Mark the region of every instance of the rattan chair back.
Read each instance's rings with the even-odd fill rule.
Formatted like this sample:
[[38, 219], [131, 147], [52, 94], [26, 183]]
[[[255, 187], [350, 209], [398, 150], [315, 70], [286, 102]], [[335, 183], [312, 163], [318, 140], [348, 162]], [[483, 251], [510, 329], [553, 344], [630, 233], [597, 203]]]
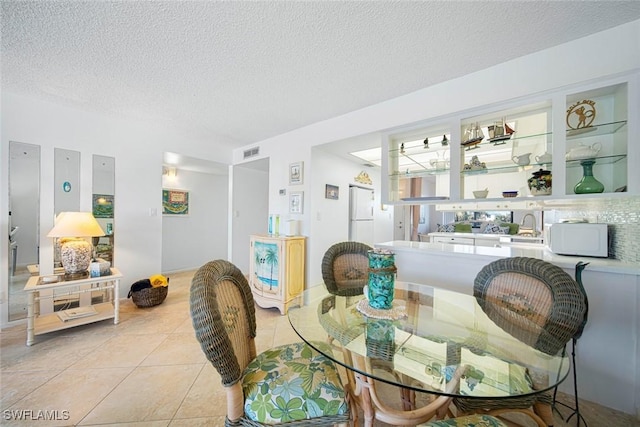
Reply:
[[237, 383], [242, 377], [244, 369], [256, 356], [255, 342], [256, 324], [254, 300], [247, 279], [236, 266], [226, 260], [215, 260], [207, 263], [197, 270], [192, 280], [190, 295], [191, 317], [196, 336], [207, 358], [221, 375], [222, 383], [227, 386]]
[[497, 260], [485, 266], [476, 277], [474, 284], [474, 292], [479, 304], [490, 319], [508, 333], [523, 342], [545, 353], [555, 355], [583, 328], [587, 310], [586, 296], [582, 287], [570, 276], [559, 267], [538, 259], [522, 257], [515, 257]]
[[366, 244], [359, 242], [354, 242], [350, 241], [337, 243], [331, 246], [325, 253], [322, 262], [322, 274], [325, 285], [328, 291], [333, 294], [343, 296], [352, 296], [362, 294], [364, 286], [368, 283], [368, 251], [374, 249]]
[[[555, 355], [564, 350], [567, 342], [581, 333], [586, 322], [587, 314], [587, 298], [583, 287], [560, 268], [550, 263], [538, 259], [523, 257], [515, 257], [497, 260], [485, 266], [478, 274], [474, 282], [474, 295], [482, 309], [493, 322], [515, 338], [530, 346], [548, 354]], [[552, 425], [554, 421], [551, 406], [553, 402], [552, 392], [546, 391], [538, 394], [511, 398], [490, 400], [459, 398], [454, 399], [455, 406], [464, 413], [478, 412], [497, 415], [507, 412], [521, 412], [528, 415], [541, 427]], [[533, 388], [544, 387], [544, 384], [537, 384], [536, 377], [532, 376]]]
[[[224, 427], [282, 425], [293, 427], [330, 426], [350, 420], [349, 404], [337, 370], [333, 362], [301, 343], [283, 345], [265, 352], [257, 357], [255, 348], [256, 324], [254, 300], [247, 279], [236, 266], [226, 260], [217, 260], [206, 263], [193, 276], [190, 292], [190, 307], [193, 326], [198, 340], [205, 355], [220, 374], [226, 393], [227, 414]], [[273, 391], [272, 386], [277, 383], [285, 389], [294, 383], [297, 389], [295, 399], [302, 407], [295, 410], [295, 417], [276, 411], [263, 412], [254, 408], [254, 402], [259, 402], [259, 406], [274, 405], [282, 391]], [[298, 384], [310, 378], [301, 376], [296, 368], [290, 368], [288, 364], [306, 367], [312, 374], [313, 381], [309, 384]], [[321, 401], [327, 405], [323, 408], [319, 405]]]

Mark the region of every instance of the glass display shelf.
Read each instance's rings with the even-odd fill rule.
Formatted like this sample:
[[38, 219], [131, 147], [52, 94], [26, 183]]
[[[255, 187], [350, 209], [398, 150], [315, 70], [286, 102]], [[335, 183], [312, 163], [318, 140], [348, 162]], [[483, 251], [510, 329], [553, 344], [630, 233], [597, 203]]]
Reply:
[[496, 140], [496, 138], [492, 139], [485, 138], [481, 142], [468, 147], [461, 144], [464, 151], [466, 152], [484, 148], [490, 149], [492, 147], [498, 146], [502, 146], [510, 142], [525, 142], [525, 143], [529, 140], [546, 137], [551, 137], [552, 132], [547, 132], [523, 135], [518, 135], [517, 131], [511, 135], [511, 138], [506, 139], [502, 139]]
[[406, 138], [397, 142], [395, 147], [389, 149], [389, 156], [390, 162], [393, 167], [389, 174], [390, 177], [404, 177], [408, 178], [429, 176], [430, 175], [447, 173], [450, 169], [450, 164], [449, 159], [450, 155], [449, 134], [443, 132], [441, 136], [430, 136], [427, 138], [418, 138], [414, 135]]
[[445, 200], [449, 200], [451, 199], [447, 196], [424, 196], [420, 197], [412, 197], [400, 198], [400, 201], [409, 202], [420, 202], [424, 201]]
[[546, 163], [530, 163], [529, 165], [521, 166], [513, 164], [509, 165], [491, 166], [484, 169], [463, 169], [460, 174], [467, 175], [509, 173], [527, 171], [534, 172], [541, 168], [547, 168], [551, 166], [551, 161]]
[[429, 168], [424, 168], [424, 169], [401, 172], [396, 171], [389, 174], [389, 177], [393, 179], [402, 178], [411, 178], [442, 174], [447, 174], [450, 172], [450, 168], [441, 169]]
[[423, 139], [408, 139], [403, 142], [398, 141], [397, 146], [389, 149], [389, 153], [396, 156], [410, 156], [425, 153], [435, 153], [445, 151], [449, 151], [450, 147], [450, 134], [446, 134], [441, 137], [430, 137]]
[[567, 160], [566, 163], [567, 168], [582, 167], [581, 162], [588, 160], [595, 160], [597, 165], [608, 164], [612, 164], [627, 158], [627, 154], [619, 154], [621, 155], [599, 156], [594, 157], [579, 159], [571, 160]]
[[588, 127], [577, 129], [567, 129], [566, 134], [566, 139], [571, 140], [581, 138], [614, 134], [622, 129], [627, 125], [627, 120], [621, 121], [615, 121], [615, 122], [599, 124]]

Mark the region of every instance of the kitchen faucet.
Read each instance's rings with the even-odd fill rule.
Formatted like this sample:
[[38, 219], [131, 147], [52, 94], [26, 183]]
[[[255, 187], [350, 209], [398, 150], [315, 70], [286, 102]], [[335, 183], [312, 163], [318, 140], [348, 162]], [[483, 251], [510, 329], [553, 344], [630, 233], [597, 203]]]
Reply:
[[[523, 217], [519, 228], [518, 235], [535, 237], [538, 235], [535, 216], [531, 213], [526, 213]], [[524, 227], [527, 217], [531, 217], [531, 228], [526, 228]]]

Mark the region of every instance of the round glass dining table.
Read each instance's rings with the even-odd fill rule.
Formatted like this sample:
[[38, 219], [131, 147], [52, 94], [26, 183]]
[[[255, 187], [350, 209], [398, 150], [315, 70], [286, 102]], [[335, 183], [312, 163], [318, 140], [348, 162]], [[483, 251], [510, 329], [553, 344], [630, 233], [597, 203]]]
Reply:
[[[542, 338], [535, 335], [539, 325], [526, 325], [515, 328], [505, 321], [504, 313], [488, 310], [488, 305], [469, 295], [421, 284], [396, 282], [392, 310], [373, 310], [363, 295], [355, 296], [340, 296], [327, 293], [322, 286], [304, 291], [302, 307], [289, 309], [288, 315], [291, 325], [300, 338], [320, 352], [345, 368], [355, 393], [365, 393], [365, 404], [373, 398], [374, 406], [384, 406], [383, 401], [376, 405], [375, 381], [381, 381], [411, 392], [426, 392], [445, 399], [442, 404], [455, 397], [468, 398], [499, 399], [532, 395], [554, 388], [566, 378], [570, 368], [570, 362], [564, 351], [564, 345], [536, 345]], [[557, 354], [548, 354], [548, 348], [558, 348]], [[385, 422], [399, 421], [392, 417]], [[534, 347], [545, 348], [546, 353]]]

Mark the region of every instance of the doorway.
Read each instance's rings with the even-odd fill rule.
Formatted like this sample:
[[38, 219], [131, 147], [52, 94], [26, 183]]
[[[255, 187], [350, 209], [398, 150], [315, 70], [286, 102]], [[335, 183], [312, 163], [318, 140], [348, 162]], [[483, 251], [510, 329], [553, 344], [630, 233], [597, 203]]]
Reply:
[[232, 190], [231, 225], [232, 235], [230, 253], [232, 262], [247, 275], [249, 271], [250, 251], [249, 249], [250, 235], [267, 233], [269, 210], [269, 159], [265, 158], [233, 166], [232, 179]]
[[163, 194], [167, 191], [185, 198], [180, 209], [172, 209], [163, 205], [162, 220], [162, 272], [166, 273], [197, 269], [207, 262], [216, 259], [225, 259], [227, 255], [228, 233], [229, 168], [227, 164], [185, 156], [180, 154], [167, 152], [164, 156], [162, 175]]

